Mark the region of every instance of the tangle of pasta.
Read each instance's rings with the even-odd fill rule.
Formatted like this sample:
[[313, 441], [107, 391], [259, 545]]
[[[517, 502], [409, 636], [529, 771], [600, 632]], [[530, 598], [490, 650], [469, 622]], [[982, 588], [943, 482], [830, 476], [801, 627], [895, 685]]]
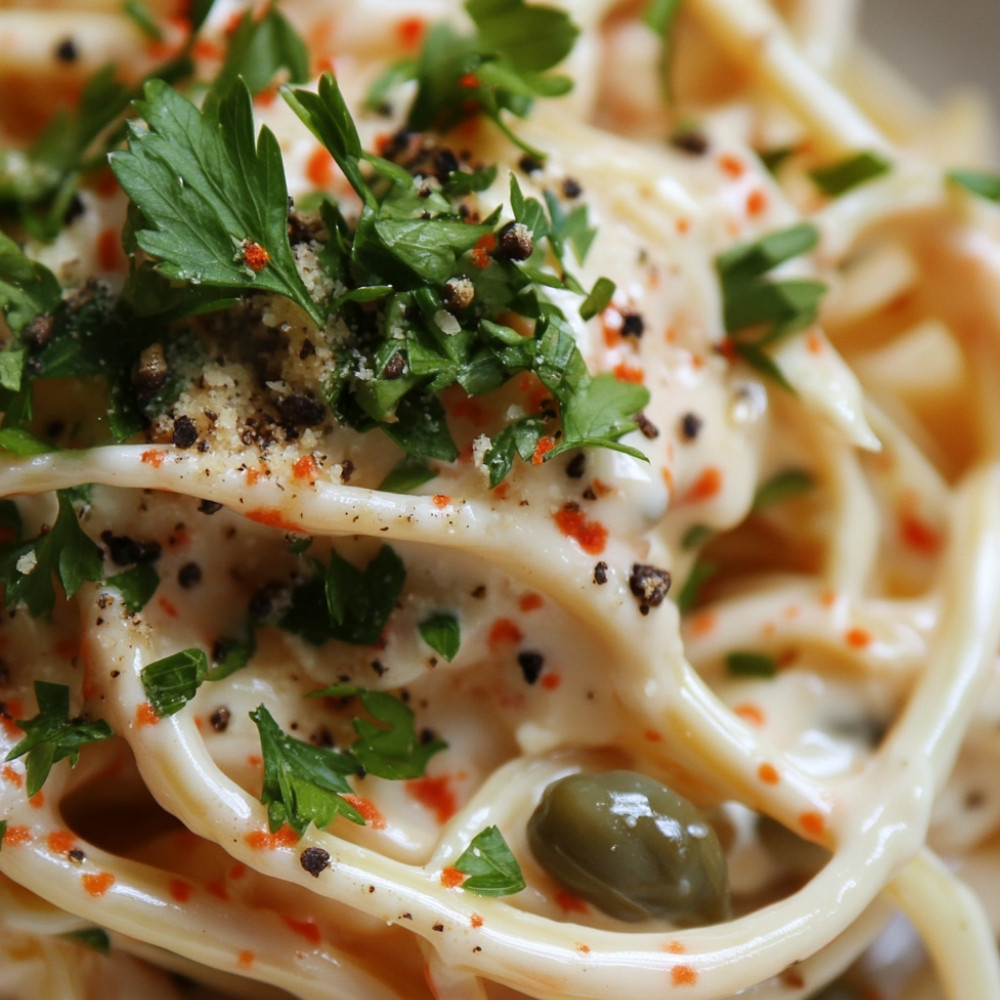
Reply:
[[[929, 109], [853, 35], [848, 1], [684, 0], [670, 28], [668, 87], [663, 40], [643, 21], [644, 3], [578, 0], [566, 5], [581, 34], [559, 69], [575, 86], [509, 123], [521, 146], [484, 117], [472, 116], [426, 147], [499, 172], [467, 201], [473, 222], [502, 205], [498, 225], [512, 219], [511, 184], [565, 216], [583, 204], [596, 234], [582, 263], [568, 257], [584, 289], [610, 277], [615, 294], [584, 321], [577, 291], [552, 287], [588, 369], [649, 390], [638, 426], [621, 440], [647, 460], [603, 446], [546, 457], [546, 436], [492, 488], [484, 456], [507, 421], [546, 411], [546, 388], [530, 373], [481, 396], [446, 388], [442, 397], [458, 458], [432, 461], [422, 483], [385, 488], [404, 453], [383, 431], [350, 428], [316, 403], [345, 343], [335, 318], [321, 326], [285, 297], [260, 293], [181, 326], [203, 346], [192, 362], [166, 352], [178, 390], [124, 443], [111, 443], [94, 377], [38, 380], [27, 437], [61, 444], [27, 449], [4, 437], [0, 465], [7, 598], [0, 635], [0, 927], [0, 997], [241, 996], [397, 1000], [806, 998], [832, 996], [1000, 1000], [999, 642], [1000, 638], [1000, 248], [996, 210], [948, 174], [988, 158], [989, 119], [973, 97]], [[732, 918], [705, 926], [616, 919], [563, 886], [534, 859], [526, 827], [546, 787], [565, 775], [626, 769], [657, 779], [697, 804], [726, 851]], [[161, 29], [155, 38], [112, 3], [0, 3], [0, 121], [12, 170], [38, 113], [110, 60], [138, 81], [191, 30], [178, 3], [140, 4]], [[269, 822], [261, 739], [250, 714], [263, 705], [283, 731], [315, 746], [350, 746], [358, 697], [305, 697], [336, 684], [400, 698], [422, 733], [446, 743], [416, 776], [353, 775], [346, 802], [361, 815], [299, 830]], [[415, 54], [433, 21], [468, 28], [466, 12], [449, 0], [287, 2], [280, 9], [308, 43], [312, 75], [333, 66], [366, 150], [422, 142], [400, 132], [412, 93], [403, 82], [374, 110], [364, 100], [386, 67]], [[727, 328], [723, 255], [805, 223], [817, 240], [767, 278], [824, 283], [818, 318], [755, 355]], [[53, 239], [10, 226], [17, 247], [57, 275], [64, 300], [94, 295], [93, 277], [118, 290], [130, 266], [120, 239], [128, 199], [101, 169], [85, 173], [66, 224]], [[275, 622], [289, 591], [336, 557], [361, 572], [388, 545], [407, 573], [376, 639], [354, 643]], [[276, 134], [295, 204], [327, 191], [352, 223], [361, 209], [344, 173], [272, 89], [254, 98], [255, 118]], [[250, 608], [258, 623], [242, 668], [206, 681], [172, 714], [152, 707], [144, 669], [186, 649], [210, 652], [242, 629]], [[16, 753], [39, 710], [37, 682], [68, 688], [68, 725], [105, 723], [113, 736], [80, 745], [75, 766], [58, 759], [30, 798], [31, 757]], [[32, 613], [24, 589], [50, 570], [41, 541], [66, 535], [65, 512], [102, 553], [103, 571], [60, 583], [52, 608]], [[498, 827], [527, 887], [496, 898], [465, 889], [459, 861], [479, 832]], [[322, 272], [322, 228], [303, 207], [296, 263], [318, 304], [339, 294]], [[212, 80], [239, 5], [216, 3], [194, 51], [197, 78]], [[864, 154], [878, 169], [841, 192], [818, 186], [814, 171]], [[134, 566], [155, 566], [154, 591], [139, 611], [115, 575]], [[461, 640], [447, 656], [422, 625], [444, 620]], [[500, 267], [476, 245], [463, 267]], [[7, 358], [27, 344], [1, 326]], [[107, 954], [85, 945], [95, 927]]]

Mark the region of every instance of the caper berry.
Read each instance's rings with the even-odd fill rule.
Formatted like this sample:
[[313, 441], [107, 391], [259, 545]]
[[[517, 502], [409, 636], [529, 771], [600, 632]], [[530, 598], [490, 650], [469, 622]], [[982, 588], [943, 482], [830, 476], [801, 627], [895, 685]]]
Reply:
[[634, 771], [614, 771], [601, 774], [573, 774], [549, 785], [528, 823], [528, 842], [538, 863], [564, 886], [613, 917], [631, 922], [657, 916], [682, 926], [704, 925], [728, 919], [730, 907], [726, 860], [714, 830], [691, 803], [661, 783]]

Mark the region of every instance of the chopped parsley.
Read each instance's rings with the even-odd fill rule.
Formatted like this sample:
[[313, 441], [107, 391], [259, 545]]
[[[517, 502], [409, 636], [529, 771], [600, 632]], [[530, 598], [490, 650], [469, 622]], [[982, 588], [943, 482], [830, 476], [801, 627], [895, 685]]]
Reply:
[[68, 758], [72, 767], [77, 764], [82, 746], [110, 738], [114, 735], [105, 719], [89, 722], [82, 718], [69, 719], [69, 690], [68, 686], [36, 680], [34, 686], [39, 709], [38, 715], [29, 720], [15, 720], [26, 735], [7, 755], [5, 761], [11, 761], [27, 755], [26, 780], [26, 792], [29, 798], [35, 795], [42, 787], [53, 765], [64, 758]]
[[692, 566], [684, 583], [677, 596], [677, 609], [682, 613], [688, 612], [697, 604], [701, 589], [717, 572], [718, 568], [716, 564], [707, 560], [698, 560]]
[[811, 223], [800, 223], [785, 229], [771, 233], [753, 242], [738, 245], [718, 255], [715, 262], [722, 290], [725, 328], [737, 353], [749, 363], [786, 387], [790, 386], [765, 349], [815, 322], [825, 285], [813, 279], [770, 280], [767, 275], [772, 269], [792, 258], [811, 250], [819, 241], [819, 232]]
[[423, 776], [428, 758], [446, 746], [441, 740], [422, 741], [416, 733], [411, 710], [400, 700], [384, 692], [372, 692], [353, 685], [336, 685], [316, 692], [314, 696], [358, 697], [371, 719], [356, 717], [353, 724], [358, 738], [352, 746], [341, 751], [315, 746], [292, 737], [283, 732], [263, 704], [249, 714], [259, 730], [264, 767], [261, 801], [268, 806], [269, 826], [273, 833], [287, 823], [301, 835], [310, 823], [322, 829], [339, 814], [363, 826], [365, 819], [347, 797], [353, 792], [347, 777], [371, 774], [390, 779], [405, 779]]
[[148, 664], [141, 670], [141, 681], [145, 692], [157, 715], [162, 718], [173, 715], [192, 699], [208, 672], [208, 661], [204, 652], [196, 648], [189, 648]]
[[514, 894], [524, 889], [526, 884], [519, 865], [497, 826], [493, 825], [484, 829], [473, 838], [468, 847], [454, 863], [454, 867], [460, 872], [469, 876], [461, 885], [464, 890], [483, 896], [496, 897]]
[[268, 806], [269, 829], [274, 833], [287, 823], [301, 836], [311, 822], [321, 830], [340, 814], [360, 825], [365, 825], [363, 815], [343, 796], [353, 791], [346, 777], [357, 772], [357, 767], [353, 760], [332, 750], [312, 745], [285, 734], [263, 704], [249, 714], [258, 728], [262, 750], [264, 773], [261, 802]]
[[385, 692], [367, 690], [356, 685], [340, 684], [315, 692], [315, 696], [325, 696], [341, 698], [357, 697], [371, 719], [355, 717], [352, 724], [359, 739], [343, 753], [358, 764], [358, 773], [367, 773], [394, 780], [422, 777], [431, 756], [445, 748], [446, 744], [439, 739], [422, 740], [416, 732], [413, 711], [398, 698]]
[[418, 626], [419, 633], [426, 643], [449, 662], [454, 659], [460, 647], [461, 640], [460, 625], [457, 617], [453, 614], [445, 612], [440, 612], [432, 615], [420, 622]]
[[733, 676], [746, 677], [773, 678], [777, 672], [777, 664], [773, 657], [761, 653], [744, 651], [734, 651], [727, 654], [725, 661], [728, 672]]
[[816, 486], [816, 479], [811, 473], [799, 468], [790, 468], [777, 473], [758, 487], [750, 509], [754, 512], [795, 497], [807, 492]]
[[5, 587], [5, 605], [9, 609], [24, 605], [33, 618], [48, 613], [55, 607], [56, 594], [53, 576], [59, 581], [67, 598], [72, 597], [85, 580], [97, 581], [102, 579], [102, 558], [100, 549], [81, 528], [69, 491], [61, 490], [58, 494], [58, 516], [50, 529], [29, 540], [21, 541], [19, 533], [12, 542], [0, 546], [0, 581]]
[[65, 933], [62, 937], [74, 942], [103, 955], [109, 954], [111, 947], [110, 937], [104, 929], [97, 927], [91, 927]]
[[564, 11], [540, 4], [529, 4], [521, 0], [467, 0], [465, 7], [477, 30], [471, 35], [460, 35], [443, 22], [429, 28], [419, 58], [396, 63], [377, 81], [368, 101], [378, 108], [398, 84], [415, 79], [418, 88], [409, 109], [406, 128], [416, 131], [447, 131], [469, 117], [482, 115], [493, 121], [514, 143], [539, 160], [545, 155], [518, 138], [508, 126], [505, 115], [527, 116], [536, 97], [560, 97], [572, 89], [571, 79], [546, 73], [569, 55], [579, 31]]
[[107, 578], [106, 583], [117, 588], [121, 593], [123, 601], [128, 611], [133, 614], [140, 612], [156, 592], [160, 581], [159, 574], [150, 563], [144, 562], [120, 573]]
[[877, 153], [863, 151], [831, 164], [809, 170], [809, 176], [821, 191], [829, 197], [836, 197], [868, 181], [883, 175], [891, 170], [891, 163]]
[[958, 185], [978, 196], [994, 202], [1000, 202], [1000, 174], [968, 169], [955, 169], [948, 172], [946, 176], [949, 181]]

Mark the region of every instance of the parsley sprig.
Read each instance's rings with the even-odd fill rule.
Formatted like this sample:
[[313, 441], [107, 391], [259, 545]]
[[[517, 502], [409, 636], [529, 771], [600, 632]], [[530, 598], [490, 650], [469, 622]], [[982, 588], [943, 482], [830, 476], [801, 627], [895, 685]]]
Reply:
[[[155, 259], [154, 271], [168, 280], [181, 283], [181, 290], [212, 290], [216, 302], [207, 304], [203, 293], [193, 297], [192, 310], [231, 301], [236, 294], [257, 291], [273, 291], [295, 301], [318, 325], [324, 320], [296, 269], [287, 233], [288, 197], [280, 148], [272, 132], [264, 127], [255, 142], [251, 97], [245, 85], [238, 82], [216, 107], [200, 110], [161, 80], [147, 82], [143, 99], [135, 103], [143, 122], [129, 122], [129, 149], [112, 153], [109, 159], [116, 177], [142, 217], [131, 232], [136, 245]], [[149, 273], [141, 268], [132, 279], [133, 283]]]
[[[546, 433], [560, 439], [545, 458], [579, 447], [608, 446], [644, 459], [643, 453], [617, 440], [635, 427], [632, 417], [649, 399], [644, 388], [589, 373], [566, 315], [544, 293], [549, 286], [586, 294], [565, 261], [569, 248], [581, 262], [595, 236], [583, 205], [565, 213], [553, 195], [543, 202], [524, 196], [514, 176], [511, 181], [512, 220], [502, 220], [497, 209], [481, 224], [465, 222], [449, 189], [468, 192], [489, 183], [493, 176], [456, 170], [443, 186], [365, 151], [334, 76], [324, 75], [317, 91], [286, 90], [286, 101], [330, 151], [362, 202], [361, 216], [353, 232], [329, 205], [325, 213], [335, 237], [326, 249], [334, 274], [350, 290], [338, 299], [341, 313], [353, 335], [327, 388], [327, 400], [340, 421], [360, 431], [381, 427], [410, 457], [451, 461], [459, 454], [437, 396], [456, 383], [471, 396], [488, 394], [521, 373], [535, 373], [560, 408], [562, 427], [530, 414], [498, 432], [486, 461], [492, 486], [508, 474], [516, 455], [529, 460]], [[520, 260], [496, 251], [506, 226], [519, 224], [531, 242]], [[592, 315], [607, 303], [615, 286], [602, 278], [584, 301], [584, 315]], [[449, 303], [446, 285], [461, 280], [470, 291], [465, 305]], [[529, 337], [497, 320], [513, 312], [534, 326]]]
[[792, 388], [766, 350], [780, 341], [810, 325], [816, 320], [820, 301], [827, 287], [814, 279], [794, 279], [772, 280], [766, 275], [785, 261], [811, 250], [819, 241], [819, 232], [811, 223], [800, 223], [772, 233], [755, 241], [738, 245], [718, 255], [715, 262], [722, 290], [725, 328], [737, 353], [753, 366], [776, 380], [786, 388]]
[[286, 823], [301, 835], [310, 823], [322, 829], [340, 814], [361, 826], [366, 821], [358, 809], [345, 797], [353, 792], [347, 777], [369, 774], [396, 780], [423, 776], [428, 759], [447, 745], [439, 740], [422, 742], [416, 733], [412, 710], [389, 693], [368, 691], [353, 685], [335, 685], [314, 694], [342, 698], [358, 697], [371, 719], [356, 717], [353, 723], [358, 738], [353, 745], [341, 751], [312, 745], [285, 734], [263, 704], [249, 714], [259, 730], [264, 767], [261, 801], [268, 806], [268, 822], [273, 833]]
[[5, 760], [10, 761], [27, 755], [26, 778], [26, 792], [29, 798], [41, 789], [53, 765], [64, 758], [68, 758], [72, 767], [77, 764], [82, 746], [111, 738], [114, 734], [105, 720], [89, 722], [81, 718], [69, 719], [69, 691], [68, 686], [37, 680], [34, 685], [39, 711], [33, 719], [17, 720], [17, 724], [27, 734], [7, 755]]
[[59, 581], [67, 598], [72, 597], [85, 580], [100, 581], [103, 572], [101, 550], [80, 526], [70, 491], [58, 491], [58, 515], [50, 529], [33, 538], [23, 541], [18, 537], [0, 548], [0, 582], [6, 587], [5, 604], [10, 609], [24, 605], [33, 618], [48, 613], [55, 607], [56, 596], [54, 578]]
[[419, 58], [394, 64], [377, 82], [368, 100], [375, 107], [382, 103], [396, 85], [408, 80], [417, 81], [417, 91], [408, 112], [406, 128], [418, 131], [429, 130], [446, 131], [471, 116], [483, 115], [493, 121], [514, 143], [531, 155], [544, 160], [544, 153], [528, 145], [511, 130], [504, 116], [526, 117], [536, 97], [560, 97], [570, 90], [573, 82], [565, 76], [547, 74], [570, 53], [579, 31], [564, 11], [552, 7], [515, 0], [467, 0], [465, 7], [476, 29], [472, 34], [461, 34], [445, 23], [434, 24], [428, 32]]
[[524, 889], [526, 884], [519, 865], [498, 827], [494, 825], [486, 828], [476, 835], [454, 865], [457, 870], [469, 876], [462, 884], [463, 889], [483, 896], [496, 897], [514, 894]]

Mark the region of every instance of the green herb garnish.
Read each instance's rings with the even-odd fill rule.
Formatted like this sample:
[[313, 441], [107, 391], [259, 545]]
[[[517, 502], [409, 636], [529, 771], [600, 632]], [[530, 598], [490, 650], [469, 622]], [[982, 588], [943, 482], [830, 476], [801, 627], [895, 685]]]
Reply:
[[524, 889], [526, 884], [519, 865], [497, 826], [493, 825], [484, 829], [474, 837], [469, 846], [455, 862], [454, 867], [459, 871], [469, 876], [461, 885], [464, 890], [483, 896], [496, 897], [514, 894]]
[[441, 612], [432, 615], [420, 622], [418, 626], [419, 632], [424, 641], [449, 662], [453, 660], [459, 649], [461, 640], [460, 627], [457, 617], [452, 613]]
[[326, 696], [342, 698], [357, 697], [372, 719], [357, 717], [352, 722], [359, 739], [342, 754], [358, 763], [357, 773], [367, 773], [393, 780], [417, 778], [423, 775], [430, 757], [447, 746], [443, 741], [435, 739], [422, 741], [415, 728], [413, 711], [398, 698], [387, 693], [367, 690], [356, 685], [339, 684], [314, 692], [314, 696]]
[[718, 567], [710, 561], [700, 560], [694, 563], [677, 597], [677, 607], [682, 614], [691, 610], [697, 603], [702, 586], [717, 573]]
[[56, 520], [49, 530], [32, 539], [22, 542], [18, 540], [0, 546], [0, 582], [6, 586], [5, 603], [9, 610], [23, 604], [33, 618], [51, 611], [55, 605], [56, 594], [52, 576], [57, 578], [67, 598], [72, 597], [85, 580], [96, 581], [102, 579], [102, 558], [100, 549], [81, 528], [68, 491], [58, 491], [59, 510]]
[[725, 660], [727, 669], [732, 676], [771, 678], [777, 674], [777, 664], [773, 657], [761, 653], [742, 651], [733, 651], [727, 655]]
[[128, 611], [133, 614], [140, 612], [152, 597], [158, 587], [160, 579], [156, 569], [149, 563], [142, 563], [106, 579], [106, 583], [117, 588], [121, 592], [123, 601]]
[[200, 685], [208, 673], [207, 657], [201, 649], [189, 648], [148, 664], [142, 669], [141, 679], [144, 690], [157, 715], [162, 718], [175, 714], [194, 697]]
[[759, 486], [755, 494], [751, 508], [754, 512], [795, 497], [807, 492], [816, 486], [816, 479], [812, 474], [802, 469], [791, 468], [779, 472]]
[[340, 814], [361, 826], [365, 821], [360, 812], [342, 796], [352, 792], [347, 776], [357, 773], [357, 766], [353, 760], [332, 750], [316, 746], [294, 738], [283, 732], [265, 706], [261, 705], [249, 715], [258, 727], [261, 743], [264, 771], [261, 802], [268, 806], [269, 829], [274, 833], [287, 823], [301, 836], [311, 822], [321, 830]]
[[69, 719], [69, 690], [68, 686], [42, 681], [35, 681], [34, 687], [39, 709], [38, 715], [29, 720], [16, 720], [17, 724], [27, 735], [4, 757], [7, 762], [27, 755], [26, 780], [26, 792], [29, 798], [35, 795], [42, 787], [53, 765], [64, 758], [69, 759], [71, 767], [77, 765], [81, 748], [88, 744], [111, 738], [114, 734], [105, 720], [89, 722], [81, 718]]
[[811, 223], [801, 223], [748, 243], [739, 245], [718, 255], [715, 262], [722, 289], [725, 328], [737, 352], [749, 363], [786, 386], [790, 387], [765, 349], [816, 321], [820, 300], [827, 289], [822, 283], [811, 279], [768, 280], [767, 273], [780, 264], [813, 248], [819, 241], [819, 232]]
[[963, 169], [950, 170], [946, 175], [947, 180], [957, 184], [976, 195], [991, 201], [1000, 202], [1000, 174], [975, 170]]
[[836, 197], [861, 184], [887, 173], [891, 168], [889, 161], [875, 153], [866, 151], [851, 156], [831, 164], [809, 170], [809, 176], [825, 195], [831, 197]]
[[103, 955], [109, 954], [111, 947], [110, 937], [104, 929], [96, 927], [92, 927], [66, 933], [61, 936], [68, 940], [72, 941]]

